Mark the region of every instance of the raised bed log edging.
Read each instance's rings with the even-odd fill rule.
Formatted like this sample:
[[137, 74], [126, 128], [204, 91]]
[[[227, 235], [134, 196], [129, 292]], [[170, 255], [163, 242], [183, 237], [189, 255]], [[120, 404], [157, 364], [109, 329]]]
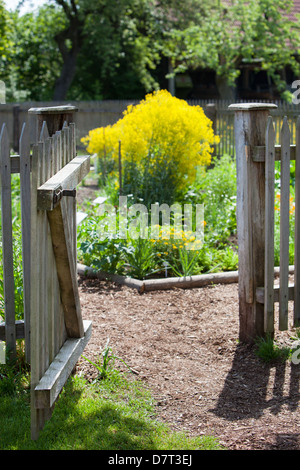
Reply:
[[[238, 271], [233, 271], [212, 273], [183, 277], [175, 277], [154, 279], [142, 280], [135, 279], [127, 276], [118, 275], [96, 270], [88, 266], [78, 263], [77, 266], [77, 271], [79, 275], [92, 279], [109, 280], [118, 284], [137, 289], [139, 293], [157, 290], [166, 290], [174, 288], [181, 288], [185, 289], [190, 288], [202, 287], [210, 285], [238, 283]], [[275, 276], [279, 274], [279, 268], [274, 268], [274, 274]], [[290, 266], [289, 269], [290, 274], [293, 274], [294, 270], [294, 266]]]

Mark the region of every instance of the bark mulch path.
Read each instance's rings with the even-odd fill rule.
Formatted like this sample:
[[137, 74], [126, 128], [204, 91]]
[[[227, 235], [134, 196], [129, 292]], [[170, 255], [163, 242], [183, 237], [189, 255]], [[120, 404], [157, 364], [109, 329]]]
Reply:
[[[214, 435], [227, 449], [234, 450], [300, 450], [299, 382], [300, 366], [289, 362], [267, 365], [255, 355], [254, 347], [238, 343], [239, 320], [238, 315], [238, 284], [221, 285], [199, 288], [148, 292], [140, 294], [134, 289], [104, 281], [79, 278], [79, 285], [83, 316], [94, 323], [92, 337], [84, 352], [91, 359], [99, 355], [109, 337], [111, 349], [136, 371], [137, 375], [151, 391], [157, 402], [156, 407], [158, 419], [168, 422], [175, 431], [183, 430], [192, 435]], [[96, 370], [86, 361], [80, 360], [77, 366], [89, 380], [96, 375]], [[290, 332], [279, 332], [278, 337], [281, 342], [287, 341]]]

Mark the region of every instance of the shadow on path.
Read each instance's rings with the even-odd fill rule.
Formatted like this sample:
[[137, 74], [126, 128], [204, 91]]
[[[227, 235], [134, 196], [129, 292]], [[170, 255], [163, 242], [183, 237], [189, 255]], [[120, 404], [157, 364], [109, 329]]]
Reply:
[[262, 417], [266, 411], [274, 415], [277, 415], [284, 411], [293, 419], [299, 419], [299, 433], [295, 434], [284, 434], [281, 429], [276, 429], [277, 446], [281, 447], [280, 441], [290, 441], [291, 446], [299, 448], [300, 426], [300, 421], [298, 408], [300, 395], [299, 394], [300, 365], [295, 365], [289, 362], [276, 362], [268, 364], [261, 361], [255, 354], [254, 347], [249, 345], [242, 344], [237, 347], [231, 368], [225, 380], [223, 388], [220, 394], [215, 408], [211, 410], [215, 415], [231, 422], [252, 419], [258, 419]]

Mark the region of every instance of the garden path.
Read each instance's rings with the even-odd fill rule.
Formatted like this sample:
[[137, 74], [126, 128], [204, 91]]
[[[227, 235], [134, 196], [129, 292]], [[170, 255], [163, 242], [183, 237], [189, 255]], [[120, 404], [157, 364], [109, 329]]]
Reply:
[[[79, 278], [83, 317], [93, 321], [92, 337], [85, 351], [87, 357], [95, 359], [103, 349], [108, 338], [114, 354], [122, 358], [152, 392], [156, 400], [157, 418], [168, 422], [174, 430], [183, 430], [193, 435], [214, 435], [229, 449], [237, 450], [282, 449], [300, 449], [299, 379], [300, 375], [300, 366], [289, 363], [267, 365], [256, 356], [253, 347], [238, 344], [238, 289], [236, 284], [216, 286], [186, 290], [157, 291], [140, 294], [135, 290], [108, 282]], [[82, 372], [89, 381], [96, 376], [97, 370], [86, 361], [82, 360], [77, 364], [77, 370]], [[288, 338], [288, 332], [281, 332], [278, 340], [284, 343]]]
[[[114, 354], [120, 357], [136, 372], [136, 376], [150, 389], [156, 401], [157, 418], [170, 424], [175, 431], [183, 430], [192, 435], [214, 435], [227, 448], [233, 450], [300, 450], [300, 398], [299, 391], [300, 365], [294, 365], [289, 362], [267, 365], [255, 355], [254, 346], [239, 344], [238, 284], [220, 285], [190, 289], [174, 289], [166, 291], [155, 291], [139, 294], [136, 290], [105, 281], [78, 278], [83, 317], [93, 322], [92, 337], [85, 350], [85, 355], [94, 360], [103, 349], [108, 338]], [[82, 372], [89, 381], [97, 375], [97, 370], [82, 358], [76, 366], [78, 372]], [[78, 190], [79, 203], [88, 198], [93, 201], [96, 187], [89, 185]], [[290, 331], [278, 333], [276, 339], [283, 344], [289, 341]]]

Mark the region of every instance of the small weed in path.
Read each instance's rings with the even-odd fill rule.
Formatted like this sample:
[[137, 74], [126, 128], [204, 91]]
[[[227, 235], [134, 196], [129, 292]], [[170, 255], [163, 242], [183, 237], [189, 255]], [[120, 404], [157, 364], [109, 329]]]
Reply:
[[269, 363], [279, 361], [283, 362], [287, 360], [290, 356], [291, 351], [289, 347], [279, 347], [275, 342], [273, 338], [268, 335], [266, 338], [258, 338], [256, 342], [257, 349], [256, 352], [257, 356], [265, 362]]

